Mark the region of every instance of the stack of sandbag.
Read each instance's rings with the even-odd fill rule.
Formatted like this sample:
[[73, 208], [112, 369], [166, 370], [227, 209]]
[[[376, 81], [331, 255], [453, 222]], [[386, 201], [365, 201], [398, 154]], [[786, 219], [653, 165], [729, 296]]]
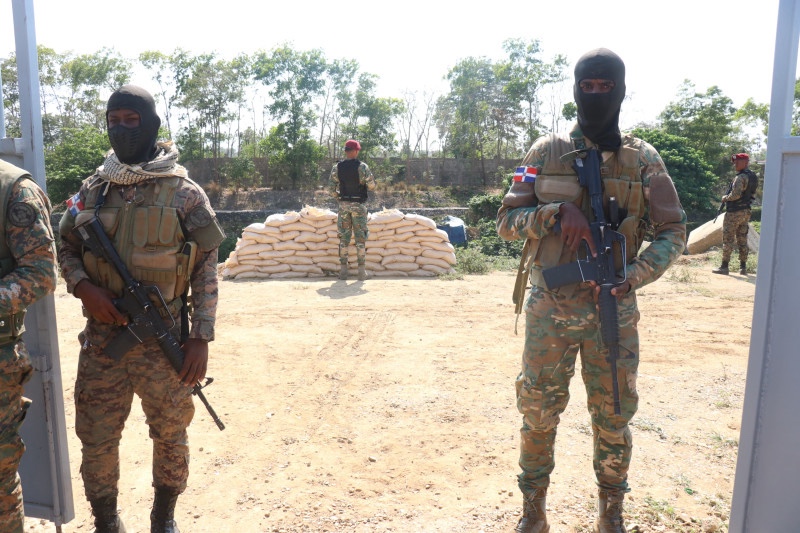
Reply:
[[[244, 228], [235, 248], [222, 267], [222, 276], [227, 279], [320, 277], [338, 273], [340, 266], [338, 252], [339, 244], [336, 212], [307, 206], [299, 212], [293, 211], [269, 216], [263, 223], [255, 223]], [[415, 214], [405, 214], [395, 209], [368, 214], [369, 235], [366, 244], [366, 270], [374, 276], [396, 277], [415, 276], [423, 277], [452, 272], [456, 261], [455, 252], [446, 232], [436, 228], [434, 220]], [[357, 255], [352, 237], [349, 249], [349, 268], [355, 270], [357, 266]]]

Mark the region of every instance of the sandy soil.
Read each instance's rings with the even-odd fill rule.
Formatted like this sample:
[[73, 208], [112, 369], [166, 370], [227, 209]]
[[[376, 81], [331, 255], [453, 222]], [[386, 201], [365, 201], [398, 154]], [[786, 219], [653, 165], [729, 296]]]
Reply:
[[[328, 279], [248, 282], [222, 281], [217, 333], [209, 373], [216, 381], [205, 393], [228, 428], [220, 433], [200, 403], [190, 432], [192, 459], [189, 487], [179, 501], [176, 516], [182, 532], [512, 532], [522, 505], [516, 485], [519, 417], [515, 406], [513, 381], [519, 369], [523, 337], [514, 333], [513, 274], [501, 272], [458, 280], [380, 279], [363, 282]], [[725, 532], [732, 491], [756, 276], [713, 276], [710, 264], [685, 257], [659, 281], [639, 291], [641, 322], [640, 409], [633, 423], [635, 449], [626, 508], [629, 530]], [[588, 532], [594, 516], [595, 492], [591, 463], [590, 428], [579, 371], [571, 386], [572, 400], [560, 426], [548, 511], [553, 533]], [[74, 432], [73, 392], [78, 349], [76, 336], [82, 325], [79, 303], [59, 286], [56, 296], [76, 519], [61, 527], [62, 532], [90, 532], [94, 528], [79, 475], [80, 447]], [[151, 446], [137, 401], [123, 436], [119, 507], [129, 532], [149, 532]], [[27, 532], [55, 531], [54, 525], [29, 518]]]

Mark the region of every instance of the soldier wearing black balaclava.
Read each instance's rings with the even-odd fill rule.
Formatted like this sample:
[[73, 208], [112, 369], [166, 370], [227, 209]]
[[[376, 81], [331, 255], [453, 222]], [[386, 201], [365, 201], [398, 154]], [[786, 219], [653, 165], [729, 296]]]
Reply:
[[134, 85], [125, 85], [112, 94], [107, 104], [106, 117], [110, 111], [125, 109], [135, 110], [139, 114], [140, 122], [138, 127], [132, 128], [119, 124], [108, 128], [108, 137], [115, 154], [121, 163], [132, 165], [150, 160], [157, 149], [156, 143], [161, 122], [157, 114], [153, 97], [146, 90]]
[[[616, 151], [621, 146], [621, 135], [618, 124], [621, 105], [625, 95], [625, 68], [621, 58], [611, 51], [601, 48], [589, 52], [580, 58], [575, 67], [575, 82], [573, 90], [578, 113], [577, 120], [583, 134], [602, 150]], [[613, 81], [614, 86], [609, 93], [586, 93], [580, 89], [580, 82], [587, 79], [600, 79]]]
[[[521, 371], [516, 380], [517, 407], [523, 417], [521, 430], [518, 485], [523, 495], [523, 513], [514, 530], [519, 533], [547, 533], [546, 496], [554, 463], [556, 429], [569, 400], [569, 386], [579, 353], [593, 432], [594, 472], [598, 490], [598, 514], [594, 533], [625, 533], [622, 510], [632, 450], [631, 432], [628, 425], [638, 406], [636, 375], [639, 360], [638, 313], [634, 291], [658, 278], [684, 250], [686, 218], [672, 182], [657, 151], [645, 141], [619, 132], [619, 113], [625, 93], [625, 67], [619, 56], [602, 47], [584, 54], [575, 65], [574, 96], [578, 111], [577, 123], [568, 134], [553, 133], [537, 139], [524, 158], [498, 213], [497, 232], [505, 240], [526, 239], [514, 295], [518, 313], [525, 309], [525, 342]], [[586, 189], [581, 185], [571, 159], [560, 160], [567, 153], [596, 147], [600, 152], [600, 171], [604, 207], [613, 196], [619, 204], [617, 230], [625, 239], [626, 278], [610, 291], [617, 299], [620, 346], [629, 357], [617, 360], [620, 414], [615, 414], [608, 351], [601, 339], [596, 302], [596, 284], [580, 281], [550, 291], [541, 271], [549, 268], [574, 263], [586, 243], [594, 247], [589, 221], [595, 219]], [[655, 239], [640, 253], [646, 227], [651, 227]], [[524, 291], [529, 282], [531, 290], [526, 302]]]
[[[88, 322], [80, 334], [81, 348], [75, 390], [75, 431], [81, 442], [81, 475], [94, 518], [95, 533], [124, 533], [125, 527], [117, 509], [121, 463], [120, 440], [135, 395], [139, 396], [153, 444], [152, 469], [154, 496], [150, 517], [150, 533], [179, 533], [174, 514], [178, 497], [186, 489], [189, 470], [188, 427], [194, 418], [192, 387], [204, 379], [208, 361], [208, 342], [213, 340], [218, 293], [217, 264], [219, 243], [225, 238], [204, 190], [189, 178], [186, 169], [178, 163], [179, 155], [174, 143], [157, 141], [160, 122], [153, 97], [143, 88], [128, 84], [115, 91], [108, 100], [106, 117], [111, 150], [98, 170], [83, 182], [79, 191], [66, 202], [67, 209], [60, 221], [59, 265], [68, 292], [80, 299]], [[115, 305], [127, 287], [120, 274], [86, 247], [74, 229], [98, 216], [116, 250], [135, 279], [149, 289], [157, 289], [163, 304], [158, 307], [167, 324], [173, 324], [171, 335], [180, 342], [184, 360], [180, 373], [174, 370], [154, 337], [146, 338], [120, 353], [105, 352], [133, 318]]]

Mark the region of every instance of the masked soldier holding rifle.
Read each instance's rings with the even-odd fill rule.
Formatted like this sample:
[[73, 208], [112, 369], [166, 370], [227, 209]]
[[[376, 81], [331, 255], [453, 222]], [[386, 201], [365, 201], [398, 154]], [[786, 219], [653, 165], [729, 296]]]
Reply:
[[218, 292], [216, 269], [219, 243], [225, 238], [204, 191], [190, 179], [178, 160], [178, 151], [171, 142], [157, 142], [160, 122], [152, 95], [138, 86], [125, 85], [110, 95], [106, 115], [111, 150], [95, 174], [85, 180], [77, 194], [67, 201], [67, 211], [60, 222], [59, 264], [69, 292], [81, 300], [88, 323], [79, 336], [81, 347], [75, 391], [76, 432], [82, 444], [81, 472], [86, 495], [92, 507], [97, 533], [114, 533], [126, 531], [117, 512], [118, 483], [120, 470], [119, 445], [125, 421], [130, 412], [134, 393], [140, 397], [154, 448], [152, 471], [155, 496], [151, 514], [151, 532], [179, 532], [173, 515], [178, 496], [187, 488], [189, 456], [187, 428], [195, 415], [191, 394], [198, 392], [207, 370], [208, 342], [213, 341]]
[[[657, 151], [645, 141], [620, 133], [618, 120], [625, 89], [625, 67], [621, 59], [608, 49], [595, 49], [581, 56], [575, 67], [574, 95], [579, 121], [569, 134], [550, 134], [537, 139], [525, 157], [498, 213], [497, 232], [505, 240], [527, 239], [513, 299], [520, 311], [528, 278], [532, 287], [525, 304], [526, 330], [521, 372], [516, 381], [517, 406], [522, 416], [518, 485], [523, 495], [523, 513], [515, 529], [520, 533], [544, 533], [550, 531], [546, 515], [546, 496], [554, 463], [554, 448], [557, 425], [569, 399], [568, 388], [579, 352], [593, 430], [594, 469], [598, 488], [598, 517], [593, 530], [600, 533], [625, 532], [622, 510], [632, 449], [629, 422], [637, 410], [638, 318], [635, 290], [657, 279], [684, 250], [686, 218], [673, 183]], [[656, 238], [639, 254], [646, 227], [651, 226]]]

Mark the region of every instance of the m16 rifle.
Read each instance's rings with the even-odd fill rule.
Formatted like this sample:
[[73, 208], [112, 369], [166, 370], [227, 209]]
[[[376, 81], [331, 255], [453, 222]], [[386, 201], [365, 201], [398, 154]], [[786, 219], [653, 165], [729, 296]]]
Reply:
[[[574, 262], [545, 269], [542, 273], [547, 287], [551, 290], [571, 284], [589, 281], [595, 282], [600, 288], [598, 299], [601, 337], [603, 344], [608, 350], [607, 360], [611, 368], [614, 413], [619, 415], [621, 411], [617, 370], [617, 361], [621, 358], [620, 349], [629, 352], [624, 358], [634, 357], [634, 353], [620, 345], [617, 298], [610, 291], [626, 281], [626, 245], [624, 235], [615, 230], [619, 220], [619, 210], [616, 198], [609, 198], [609, 211], [611, 220], [607, 222], [603, 207], [603, 200], [599, 153], [595, 148], [574, 151], [564, 155], [562, 161], [574, 160], [573, 164], [578, 174], [580, 185], [586, 189], [589, 195], [594, 220], [589, 224], [597, 255], [592, 257], [587, 242], [583, 242], [581, 247], [585, 254]], [[615, 256], [621, 258], [619, 266], [615, 265]]]
[[[718, 217], [723, 211], [725, 207], [726, 203], [723, 199], [719, 206], [713, 222], [717, 222], [716, 221]], [[725, 196], [729, 195], [732, 191], [734, 182], [731, 182], [726, 193], [725, 192]]]
[[[172, 326], [168, 327], [154, 301], [170, 316], [171, 315], [158, 287], [143, 285], [132, 276], [108, 237], [97, 217], [93, 217], [87, 221], [77, 226], [73, 230], [92, 253], [106, 260], [120, 275], [125, 285], [123, 295], [118, 299], [113, 300], [114, 305], [131, 319], [126, 329], [111, 340], [104, 350], [106, 354], [116, 360], [120, 359], [130, 348], [151, 338], [155, 340], [176, 372], [180, 373], [184, 360], [184, 355], [178, 342], [169, 330], [175, 326], [174, 318]], [[219, 429], [224, 430], [225, 426], [207, 400], [201, 390], [214, 380], [209, 377], [204, 385], [195, 384], [192, 391], [203, 403]]]

